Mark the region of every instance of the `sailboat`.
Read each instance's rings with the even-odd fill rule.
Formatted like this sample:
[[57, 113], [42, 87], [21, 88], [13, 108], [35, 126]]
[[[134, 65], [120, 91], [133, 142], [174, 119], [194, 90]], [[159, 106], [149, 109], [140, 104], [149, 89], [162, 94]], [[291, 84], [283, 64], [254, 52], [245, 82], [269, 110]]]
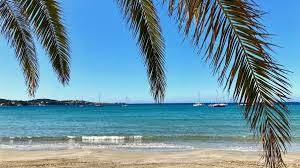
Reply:
[[203, 106], [203, 104], [201, 103], [194, 103], [193, 106], [196, 107]]
[[201, 103], [200, 102], [200, 94], [198, 92], [198, 102], [194, 103], [193, 106], [195, 107], [199, 107], [204, 105]]
[[94, 106], [100, 107], [104, 106], [103, 105], [100, 100], [100, 96], [101, 98], [100, 93], [98, 97], [98, 102], [94, 104], [96, 105]]
[[122, 103], [122, 107], [127, 107], [128, 106], [127, 101], [128, 103], [128, 97], [125, 98], [125, 103]]
[[228, 105], [224, 103], [213, 103], [215, 104], [210, 104], [207, 106], [212, 107], [226, 107]]
[[[212, 103], [214, 104], [210, 104], [207, 106], [212, 107], [225, 107], [228, 105], [225, 103]], [[219, 96], [218, 95], [218, 91], [216, 91], [217, 93], [217, 100]]]
[[103, 105], [99, 103], [96, 103], [95, 106], [100, 107], [104, 106]]
[[237, 105], [242, 106], [246, 106], [248, 104], [244, 103], [240, 103]]

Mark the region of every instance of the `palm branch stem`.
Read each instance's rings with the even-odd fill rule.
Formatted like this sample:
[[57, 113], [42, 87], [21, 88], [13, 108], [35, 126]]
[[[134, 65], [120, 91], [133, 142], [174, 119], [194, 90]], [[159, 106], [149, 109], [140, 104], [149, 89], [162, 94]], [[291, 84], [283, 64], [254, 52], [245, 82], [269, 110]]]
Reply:
[[[288, 118], [288, 110], [284, 103], [290, 94], [289, 85], [285, 76], [286, 71], [272, 59], [268, 52], [271, 48], [271, 44], [266, 41], [269, 35], [266, 32], [263, 25], [259, 22], [262, 12], [256, 9], [257, 6], [250, 0], [170, 0], [169, 5], [169, 13], [172, 17], [176, 11], [179, 29], [184, 32], [185, 36], [189, 36], [190, 29], [194, 29], [192, 40], [195, 46], [199, 46], [199, 41], [203, 41], [200, 49], [206, 47], [206, 61], [210, 60], [213, 67], [214, 74], [218, 73], [220, 84], [226, 78], [225, 88], [229, 91], [234, 90], [233, 94], [233, 98], [240, 103], [246, 103], [244, 117], [250, 125], [251, 130], [260, 137], [262, 143], [266, 165], [272, 168], [279, 167], [284, 165], [282, 154], [286, 152], [286, 144], [290, 142], [290, 128]], [[204, 46], [208, 41], [208, 47]], [[235, 83], [234, 87], [231, 86]]]
[[56, 0], [13, 0], [17, 3], [20, 3], [22, 7], [22, 11], [25, 16], [27, 16], [28, 21], [32, 24], [36, 34], [39, 40], [48, 54], [54, 70], [57, 74], [59, 81], [63, 84], [67, 84], [70, 78], [70, 69], [69, 65], [70, 59], [69, 52], [69, 46], [67, 38], [67, 34], [63, 25], [61, 15], [61, 10], [59, 5]]
[[161, 30], [158, 17], [156, 13], [156, 10], [152, 0], [118, 0], [118, 3], [123, 12], [125, 18], [133, 31], [134, 36], [136, 36], [141, 53], [145, 62], [145, 65], [147, 69], [148, 78], [150, 85], [150, 90], [156, 102], [163, 102], [165, 95], [166, 79], [164, 71], [164, 42], [163, 38], [161, 34]]
[[38, 70], [38, 66], [35, 49], [34, 43], [30, 33], [30, 29], [28, 24], [25, 19], [19, 11], [20, 7], [18, 4], [11, 3], [3, 0], [0, 7], [0, 13], [2, 22], [1, 25], [1, 32], [7, 39], [15, 50], [16, 55], [22, 67], [26, 83], [28, 87], [28, 91], [29, 95], [33, 96], [38, 86], [39, 75]]

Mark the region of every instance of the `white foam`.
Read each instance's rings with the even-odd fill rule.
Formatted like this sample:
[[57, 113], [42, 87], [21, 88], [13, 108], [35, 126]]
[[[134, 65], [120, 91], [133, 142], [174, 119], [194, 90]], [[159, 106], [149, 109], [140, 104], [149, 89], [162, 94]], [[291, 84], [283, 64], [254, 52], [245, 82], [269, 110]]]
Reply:
[[82, 136], [83, 141], [84, 140], [89, 139], [87, 140], [93, 139], [91, 140], [96, 140], [100, 139], [98, 140], [107, 139], [125, 139], [125, 136]]
[[82, 142], [93, 143], [120, 143], [125, 141], [126, 139], [131, 140], [141, 140], [142, 138], [142, 136], [82, 136]]
[[67, 138], [71, 139], [75, 139], [77, 137], [75, 136], [67, 136]]
[[124, 136], [82, 136], [82, 142], [91, 143], [119, 143], [124, 142], [125, 138]]
[[146, 143], [142, 142], [142, 136], [82, 136], [82, 142], [88, 142], [84, 143], [77, 142], [72, 138], [76, 138], [71, 136], [67, 141], [63, 142], [50, 142], [45, 143], [41, 142], [37, 143], [29, 143], [28, 141], [20, 143], [19, 142], [15, 143], [11, 140], [12, 142], [4, 144], [0, 144], [0, 148], [5, 149], [28, 150], [56, 150], [65, 149], [86, 148], [109, 149], [118, 150], [118, 149], [131, 150], [170, 150], [193, 149], [193, 147], [191, 146], [167, 143]]
[[132, 137], [134, 139], [142, 139], [144, 137], [140, 136], [129, 136]]

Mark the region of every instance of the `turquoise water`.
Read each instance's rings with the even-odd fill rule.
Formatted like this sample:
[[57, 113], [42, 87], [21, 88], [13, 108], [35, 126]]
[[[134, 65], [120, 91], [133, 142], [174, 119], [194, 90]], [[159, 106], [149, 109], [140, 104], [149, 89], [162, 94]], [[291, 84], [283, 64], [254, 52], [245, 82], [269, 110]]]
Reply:
[[[167, 104], [159, 105], [153, 104], [135, 105], [131, 104], [126, 107], [118, 106], [106, 106], [102, 107], [88, 106], [83, 107], [75, 106], [9, 107], [0, 107], [0, 148], [8, 149], [29, 150], [52, 150], [63, 149], [86, 148], [112, 149], [119, 150], [176, 150], [213, 149], [251, 151], [260, 149], [256, 139], [252, 135], [249, 131], [246, 123], [242, 118], [241, 107], [234, 105], [230, 105], [224, 108], [198, 107], [193, 107], [192, 104]], [[289, 105], [294, 141], [289, 150], [300, 150], [300, 105]]]

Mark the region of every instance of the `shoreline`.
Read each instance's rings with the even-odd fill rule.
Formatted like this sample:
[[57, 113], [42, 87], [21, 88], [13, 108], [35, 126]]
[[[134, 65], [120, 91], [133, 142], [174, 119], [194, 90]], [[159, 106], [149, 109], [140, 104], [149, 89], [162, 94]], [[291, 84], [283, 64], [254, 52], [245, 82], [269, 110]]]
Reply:
[[[116, 167], [125, 168], [136, 167], [159, 168], [157, 167], [174, 168], [184, 167], [191, 168], [203, 168], [207, 167], [226, 168], [236, 168], [240, 167], [245, 168], [250, 168], [263, 167], [262, 161], [258, 152], [225, 151], [219, 150], [200, 150], [176, 152], [148, 152], [119, 151], [92, 149], [76, 149], [52, 151], [28, 151], [6, 150], [0, 149], [0, 167], [10, 168], [17, 167], [23, 168], [36, 167], [45, 167], [49, 168], [60, 167], [73, 167], [77, 168], [92, 167]], [[300, 168], [300, 152], [290, 152], [283, 158], [289, 168]]]

